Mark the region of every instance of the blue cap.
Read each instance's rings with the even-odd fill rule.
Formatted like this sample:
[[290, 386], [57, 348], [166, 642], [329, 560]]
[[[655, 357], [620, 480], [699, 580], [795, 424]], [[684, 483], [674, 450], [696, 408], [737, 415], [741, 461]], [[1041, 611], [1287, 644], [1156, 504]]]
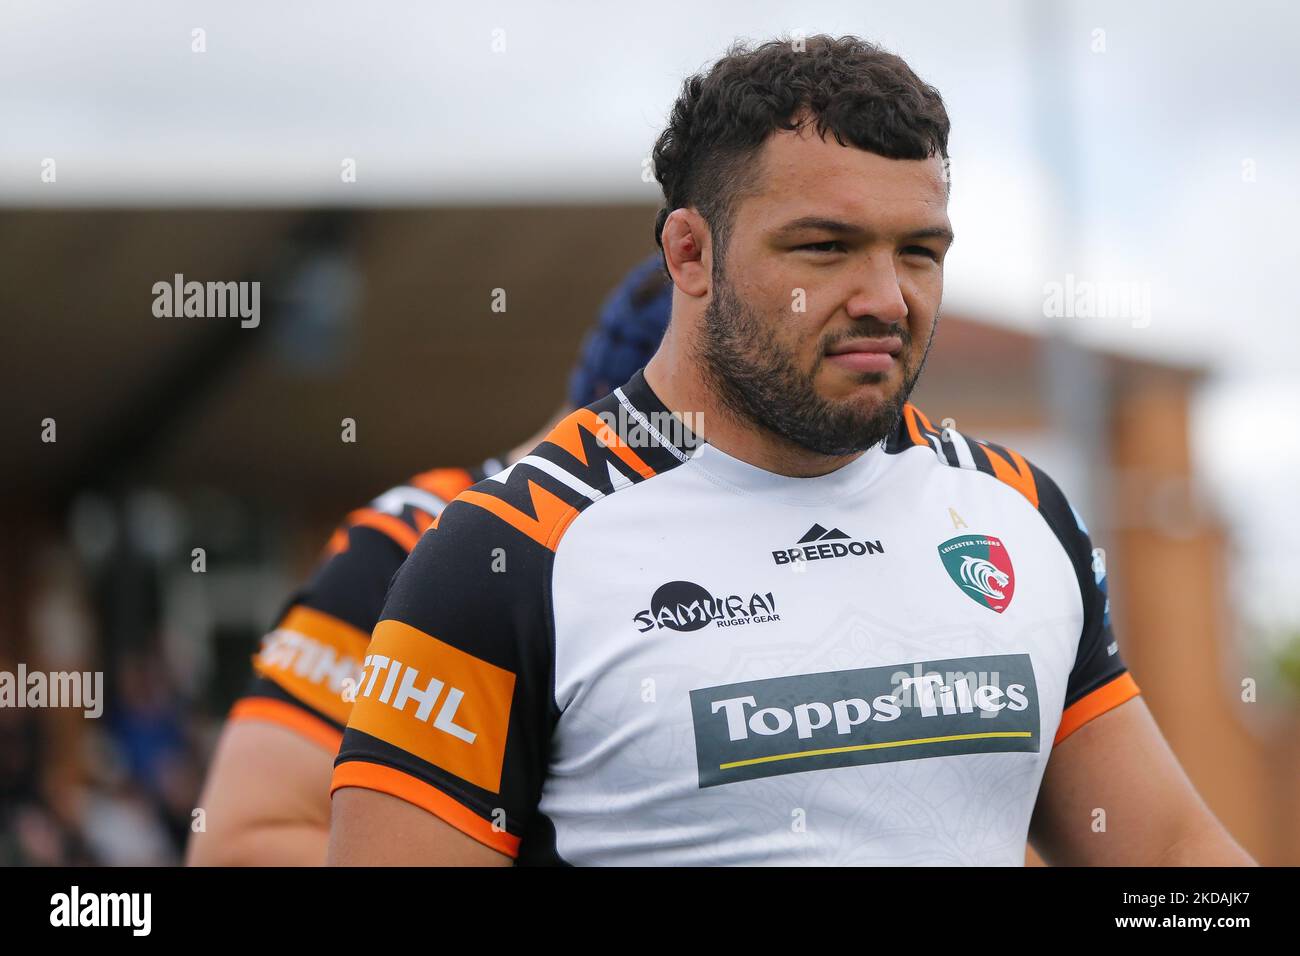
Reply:
[[661, 253], [657, 252], [631, 270], [607, 298], [599, 311], [595, 327], [587, 333], [569, 380], [568, 396], [571, 407], [580, 408], [598, 400], [626, 382], [649, 361], [659, 345], [670, 319], [673, 285], [665, 273]]

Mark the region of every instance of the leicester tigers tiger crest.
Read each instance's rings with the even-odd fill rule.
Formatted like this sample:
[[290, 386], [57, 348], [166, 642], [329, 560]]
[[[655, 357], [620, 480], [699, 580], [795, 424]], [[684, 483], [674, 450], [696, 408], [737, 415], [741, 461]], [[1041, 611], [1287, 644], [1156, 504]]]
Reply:
[[1003, 543], [998, 538], [987, 535], [965, 535], [947, 540], [938, 546], [938, 552], [949, 575], [962, 591], [978, 603], [1000, 613], [1008, 606], [1014, 594], [1015, 576], [1009, 555]]

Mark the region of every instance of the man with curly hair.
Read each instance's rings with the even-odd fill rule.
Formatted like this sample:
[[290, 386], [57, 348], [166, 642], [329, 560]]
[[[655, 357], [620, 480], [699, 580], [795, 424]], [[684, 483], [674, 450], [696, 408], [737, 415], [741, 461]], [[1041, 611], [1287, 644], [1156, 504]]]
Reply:
[[[941, 97], [899, 58], [859, 39], [821, 37], [734, 48], [707, 71], [687, 80], [653, 154], [665, 201], [654, 230], [674, 285], [670, 328], [650, 364], [608, 397], [572, 414], [507, 472], [477, 484], [452, 503], [395, 578], [370, 647], [334, 774], [330, 859], [338, 864], [1021, 865], [1028, 838], [1053, 864], [1251, 863], [1194, 792], [1151, 719], [1112, 633], [1104, 572], [1093, 571], [1088, 531], [1053, 479], [1013, 450], [941, 427], [907, 401], [936, 331], [948, 248], [947, 116]], [[1093, 828], [1097, 807], [1108, 813], [1104, 833]]]

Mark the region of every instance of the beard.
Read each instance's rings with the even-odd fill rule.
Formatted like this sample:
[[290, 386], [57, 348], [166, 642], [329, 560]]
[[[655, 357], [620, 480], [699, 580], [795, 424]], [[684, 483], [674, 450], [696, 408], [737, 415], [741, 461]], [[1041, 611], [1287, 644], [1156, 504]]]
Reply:
[[[730, 412], [802, 448], [829, 457], [842, 457], [867, 450], [881, 442], [895, 429], [927, 357], [937, 320], [918, 360], [914, 352], [908, 328], [875, 322], [823, 339], [816, 365], [806, 373], [797, 364], [794, 354], [780, 343], [772, 321], [767, 321], [738, 297], [726, 279], [715, 275], [714, 294], [705, 311], [702, 331], [695, 348], [707, 380]], [[887, 335], [897, 335], [904, 345], [895, 360], [902, 364], [903, 380], [897, 391], [868, 406], [854, 400], [830, 401], [819, 395], [814, 381], [829, 348], [843, 342]], [[861, 372], [854, 377], [859, 384], [880, 384], [889, 373]]]

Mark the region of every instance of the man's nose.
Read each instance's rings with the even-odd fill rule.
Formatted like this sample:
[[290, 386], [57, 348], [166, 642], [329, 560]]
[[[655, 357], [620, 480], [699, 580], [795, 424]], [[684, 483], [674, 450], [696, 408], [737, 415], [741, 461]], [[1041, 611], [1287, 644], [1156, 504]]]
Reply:
[[908, 307], [900, 286], [897, 272], [891, 257], [881, 255], [872, 257], [863, 264], [857, 275], [857, 286], [847, 303], [849, 317], [856, 319], [873, 317], [884, 324], [904, 324], [908, 314]]

